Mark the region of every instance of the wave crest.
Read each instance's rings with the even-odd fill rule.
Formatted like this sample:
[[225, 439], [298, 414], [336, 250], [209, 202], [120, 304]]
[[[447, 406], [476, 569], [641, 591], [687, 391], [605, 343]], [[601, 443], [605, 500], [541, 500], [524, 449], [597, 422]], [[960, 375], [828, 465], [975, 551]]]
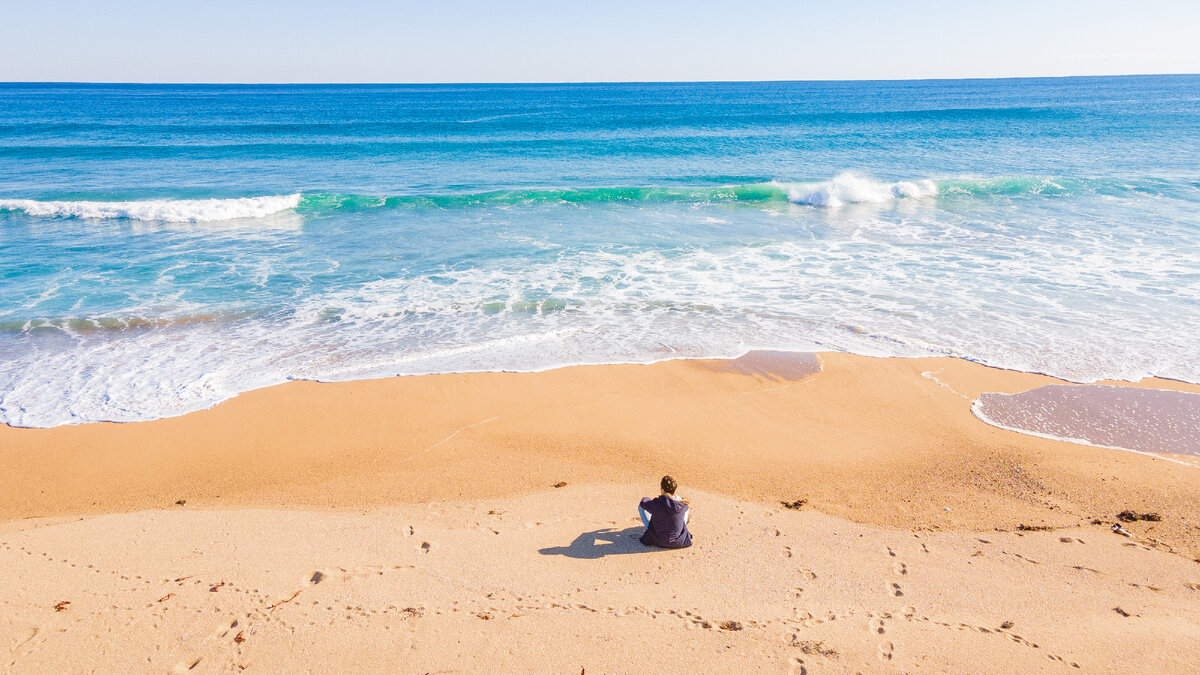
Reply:
[[44, 217], [68, 217], [90, 219], [126, 219], [142, 221], [175, 222], [207, 222], [264, 217], [296, 208], [301, 201], [301, 194], [223, 199], [114, 201], [42, 201], [23, 199], [0, 199], [0, 211], [21, 211], [31, 216]]
[[476, 192], [382, 196], [330, 193], [311, 193], [223, 199], [167, 199], [132, 201], [42, 201], [26, 199], [0, 199], [0, 211], [21, 211], [31, 216], [112, 219], [169, 222], [204, 222], [259, 218], [290, 210], [303, 214], [381, 209], [449, 209], [566, 204], [698, 204], [733, 203], [766, 207], [789, 204], [835, 209], [850, 204], [884, 204], [903, 199], [990, 199], [1046, 197], [1160, 195], [1194, 191], [1192, 185], [1149, 178], [1112, 179], [1030, 175], [1024, 176], [921, 178], [888, 183], [849, 170], [824, 181], [783, 181], [707, 186], [621, 186], [558, 188], [522, 188]]
[[781, 184], [787, 193], [789, 201], [794, 203], [833, 208], [837, 208], [850, 203], [885, 203], [901, 198], [918, 198], [934, 196], [938, 193], [938, 185], [933, 180], [927, 179], [889, 183], [879, 181], [851, 172], [844, 172], [827, 181], [813, 183]]

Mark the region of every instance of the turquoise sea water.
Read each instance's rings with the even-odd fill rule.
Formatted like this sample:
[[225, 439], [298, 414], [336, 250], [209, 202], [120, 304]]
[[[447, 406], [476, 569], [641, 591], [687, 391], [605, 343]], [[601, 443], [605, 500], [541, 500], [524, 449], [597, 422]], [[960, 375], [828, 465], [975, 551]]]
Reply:
[[1200, 76], [945, 81], [575, 85], [235, 86], [0, 84], [0, 422], [28, 426], [157, 418], [203, 408], [243, 391], [295, 378], [335, 380], [445, 371], [533, 370], [578, 363], [642, 362], [674, 357], [735, 356], [748, 349], [841, 350], [874, 355], [948, 355], [1080, 381], [1153, 375], [1200, 381]]

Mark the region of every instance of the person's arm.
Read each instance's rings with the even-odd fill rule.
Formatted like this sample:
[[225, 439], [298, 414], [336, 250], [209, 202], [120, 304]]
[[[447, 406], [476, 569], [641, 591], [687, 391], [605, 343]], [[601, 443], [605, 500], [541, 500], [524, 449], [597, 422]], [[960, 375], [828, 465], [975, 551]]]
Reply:
[[648, 509], [648, 508], [653, 500], [652, 498], [642, 498], [638, 507], [638, 512], [644, 526], [648, 528], [650, 519], [652, 518], [652, 514]]

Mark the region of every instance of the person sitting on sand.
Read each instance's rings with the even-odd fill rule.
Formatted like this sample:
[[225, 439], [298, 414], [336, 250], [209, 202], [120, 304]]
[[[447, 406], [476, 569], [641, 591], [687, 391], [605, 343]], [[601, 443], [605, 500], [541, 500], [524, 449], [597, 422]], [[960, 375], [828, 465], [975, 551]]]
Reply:
[[692, 545], [692, 537], [686, 526], [690, 515], [689, 505], [683, 500], [676, 497], [677, 483], [669, 474], [661, 479], [661, 494], [656, 498], [642, 498], [638, 508], [639, 514], [646, 529], [640, 540], [644, 545], [668, 548], [684, 548]]

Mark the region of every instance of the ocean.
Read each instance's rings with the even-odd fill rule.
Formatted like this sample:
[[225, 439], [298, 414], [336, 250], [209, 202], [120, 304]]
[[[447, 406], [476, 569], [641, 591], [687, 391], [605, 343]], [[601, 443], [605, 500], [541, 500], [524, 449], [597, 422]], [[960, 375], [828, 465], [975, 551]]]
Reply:
[[202, 409], [245, 391], [294, 379], [343, 380], [442, 372], [539, 370], [568, 365], [736, 356], [748, 350], [833, 350], [880, 356], [949, 356], [1081, 382], [1154, 376], [1200, 381], [1200, 75], [984, 80], [634, 84], [301, 86], [0, 84], [0, 422], [29, 427], [160, 418]]

